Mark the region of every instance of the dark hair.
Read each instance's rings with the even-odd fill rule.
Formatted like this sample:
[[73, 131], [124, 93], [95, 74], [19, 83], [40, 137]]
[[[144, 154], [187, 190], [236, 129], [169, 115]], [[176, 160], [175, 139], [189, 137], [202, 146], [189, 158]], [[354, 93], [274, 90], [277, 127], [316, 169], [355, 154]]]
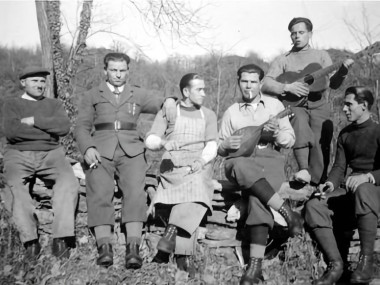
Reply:
[[295, 25], [299, 23], [305, 23], [307, 29], [310, 33], [313, 29], [313, 25], [311, 21], [307, 18], [301, 17], [296, 17], [291, 20], [288, 26], [288, 30], [291, 31], [291, 28]]
[[130, 60], [129, 56], [123, 53], [108, 53], [104, 58], [104, 68], [106, 69], [108, 66], [108, 62], [111, 61], [125, 61], [129, 66]]
[[195, 79], [198, 79], [203, 80], [203, 78], [197, 73], [188, 73], [181, 78], [179, 86], [182, 96], [183, 94], [183, 89], [189, 86], [190, 86], [190, 82]]
[[264, 71], [258, 66], [254, 64], [247, 64], [249, 65], [245, 65], [239, 68], [237, 72], [238, 80], [239, 81], [243, 72], [250, 73], [256, 73], [259, 75], [259, 79], [260, 81], [263, 79], [264, 75]]
[[374, 98], [372, 92], [365, 87], [363, 86], [352, 86], [348, 88], [347, 88], [345, 92], [345, 96], [350, 95], [348, 94], [353, 94], [355, 95], [354, 99], [360, 104], [365, 102], [363, 101], [366, 101], [368, 105], [368, 110], [370, 110], [374, 102]]

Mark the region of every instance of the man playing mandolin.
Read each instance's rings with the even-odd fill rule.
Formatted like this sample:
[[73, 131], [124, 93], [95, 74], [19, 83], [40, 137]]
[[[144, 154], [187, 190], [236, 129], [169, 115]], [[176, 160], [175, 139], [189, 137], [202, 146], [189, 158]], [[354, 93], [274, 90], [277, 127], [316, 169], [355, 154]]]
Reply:
[[[262, 271], [261, 266], [265, 251], [268, 233], [274, 222], [270, 207], [279, 212], [285, 219], [288, 224], [290, 235], [294, 236], [302, 233], [302, 223], [299, 215], [292, 210], [276, 192], [285, 179], [284, 170], [284, 157], [277, 149], [281, 147], [288, 148], [293, 146], [295, 139], [295, 135], [287, 116], [280, 119], [276, 115], [285, 109], [283, 104], [277, 99], [260, 93], [261, 80], [264, 76], [263, 69], [253, 64], [240, 67], [237, 73], [239, 88], [242, 95], [242, 101], [234, 104], [227, 109], [223, 116], [219, 133], [219, 141], [218, 154], [227, 158], [224, 165], [227, 179], [241, 188], [243, 198], [247, 198], [249, 202], [248, 209], [248, 215], [246, 223], [249, 228], [250, 238], [250, 258], [248, 267], [240, 282], [245, 285], [258, 284], [262, 278]], [[244, 134], [236, 136], [235, 132], [244, 128], [247, 130], [247, 126], [258, 126], [261, 137], [253, 152], [249, 154], [243, 153], [241, 157], [233, 155], [244, 147], [246, 143], [252, 143], [256, 138], [245, 140]], [[252, 127], [252, 133], [257, 134], [254, 127]], [[262, 133], [261, 126], [265, 126]], [[253, 134], [247, 134], [249, 138]]]
[[262, 91], [267, 94], [279, 96], [285, 106], [289, 105], [294, 106], [292, 110], [295, 115], [292, 122], [296, 137], [296, 141], [294, 145], [294, 153], [300, 169], [293, 177], [299, 181], [316, 185], [325, 180], [328, 166], [330, 145], [333, 133], [333, 124], [330, 118], [330, 111], [327, 98], [328, 88], [337, 89], [342, 83], [348, 73], [348, 69], [353, 63], [353, 59], [346, 59], [341, 65], [337, 65], [337, 72], [330, 77], [329, 72], [335, 69], [327, 69], [326, 74], [320, 73], [318, 78], [307, 78], [308, 74], [332, 65], [332, 61], [327, 51], [312, 49], [309, 43], [311, 39], [313, 26], [310, 19], [299, 17], [291, 20], [288, 27], [293, 45], [291, 50], [273, 61], [263, 82]]

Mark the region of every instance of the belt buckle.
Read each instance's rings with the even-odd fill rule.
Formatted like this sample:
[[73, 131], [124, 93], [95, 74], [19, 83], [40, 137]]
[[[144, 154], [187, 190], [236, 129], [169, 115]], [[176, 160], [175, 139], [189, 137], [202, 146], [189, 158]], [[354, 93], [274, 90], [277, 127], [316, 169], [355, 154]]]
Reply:
[[119, 120], [115, 120], [114, 124], [114, 128], [117, 133], [120, 129], [121, 127], [121, 124]]

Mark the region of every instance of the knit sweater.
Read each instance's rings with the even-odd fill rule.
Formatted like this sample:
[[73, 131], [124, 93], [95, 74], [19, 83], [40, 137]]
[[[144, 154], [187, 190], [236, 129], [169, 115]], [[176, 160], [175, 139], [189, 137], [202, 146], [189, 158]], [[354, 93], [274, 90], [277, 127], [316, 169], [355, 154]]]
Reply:
[[[263, 81], [262, 92], [266, 94], [278, 96], [284, 94], [284, 90], [285, 84], [276, 81], [276, 78], [282, 74], [287, 72], [300, 73], [310, 64], [318, 64], [322, 68], [332, 65], [332, 61], [329, 55], [326, 51], [314, 49], [309, 46], [307, 46], [300, 51], [291, 50], [288, 52], [275, 58], [270, 67]], [[328, 93], [327, 88], [337, 89], [342, 83], [348, 71], [343, 68], [341, 68], [331, 76], [332, 74], [326, 76], [326, 83], [325, 90], [322, 90], [322, 96], [320, 100], [316, 101], [308, 101], [309, 108], [313, 108], [325, 103]]]
[[334, 184], [334, 188], [338, 187], [344, 178], [345, 172], [348, 166], [352, 169], [353, 173], [371, 173], [375, 179], [376, 185], [380, 185], [380, 125], [376, 124], [370, 118], [368, 120], [360, 124], [353, 123], [344, 128], [340, 133], [338, 138], [336, 155], [333, 167], [329, 175], [328, 180]]
[[[22, 98], [13, 98], [6, 101], [3, 106], [3, 130], [7, 140], [7, 147], [24, 151], [47, 151], [59, 147], [59, 137], [67, 134], [70, 129], [70, 121], [60, 101], [50, 98], [43, 97], [36, 101], [27, 100]], [[21, 118], [34, 117], [34, 127], [21, 122]]]

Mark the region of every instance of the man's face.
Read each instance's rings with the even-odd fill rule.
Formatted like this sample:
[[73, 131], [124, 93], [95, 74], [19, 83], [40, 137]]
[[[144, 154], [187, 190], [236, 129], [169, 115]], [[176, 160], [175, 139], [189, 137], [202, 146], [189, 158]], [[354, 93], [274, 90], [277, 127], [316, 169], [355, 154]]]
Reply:
[[107, 67], [104, 71], [107, 81], [112, 85], [116, 87], [119, 87], [125, 84], [128, 78], [129, 73], [127, 61], [109, 61]]
[[343, 110], [349, 122], [355, 122], [360, 121], [360, 120], [364, 113], [366, 109], [362, 103], [359, 104], [355, 99], [355, 95], [353, 94], [347, 94], [344, 99], [344, 105]]
[[23, 79], [20, 80], [22, 86], [27, 94], [33, 97], [38, 97], [42, 96], [45, 90], [46, 86], [46, 77], [42, 76], [37, 76], [35, 77], [30, 77]]
[[241, 93], [242, 93], [243, 99], [246, 102], [251, 102], [258, 98], [258, 96], [260, 93], [260, 89], [261, 85], [260, 83], [259, 74], [255, 73], [251, 73], [243, 72], [239, 81], [239, 85]]
[[205, 94], [205, 87], [204, 80], [198, 79], [194, 79], [190, 81], [190, 86], [187, 87], [183, 89], [184, 93], [185, 96], [189, 99], [188, 101], [193, 105], [197, 106], [201, 106], [203, 103], [206, 95]]
[[308, 44], [310, 39], [312, 35], [312, 32], [307, 30], [306, 24], [303, 21], [292, 26], [291, 31], [291, 39], [295, 48], [300, 49], [304, 47]]

